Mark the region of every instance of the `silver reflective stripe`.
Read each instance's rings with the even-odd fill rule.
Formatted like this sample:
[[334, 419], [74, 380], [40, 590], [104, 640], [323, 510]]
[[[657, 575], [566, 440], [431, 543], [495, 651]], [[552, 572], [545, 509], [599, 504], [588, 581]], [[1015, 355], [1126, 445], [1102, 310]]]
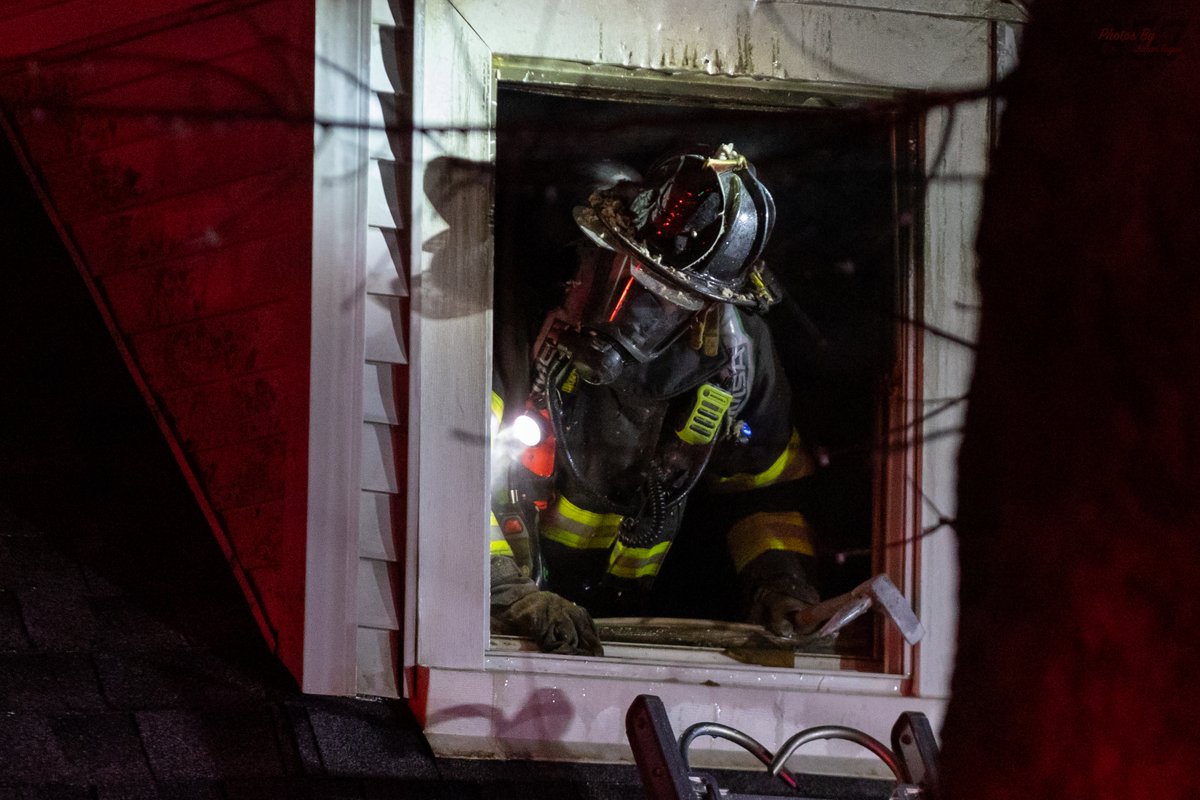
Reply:
[[727, 412], [727, 418], [736, 419], [746, 403], [753, 383], [755, 370], [753, 350], [753, 343], [745, 330], [740, 313], [734, 305], [727, 304], [722, 307], [721, 338], [730, 357], [731, 374], [728, 388], [733, 397], [733, 401]]

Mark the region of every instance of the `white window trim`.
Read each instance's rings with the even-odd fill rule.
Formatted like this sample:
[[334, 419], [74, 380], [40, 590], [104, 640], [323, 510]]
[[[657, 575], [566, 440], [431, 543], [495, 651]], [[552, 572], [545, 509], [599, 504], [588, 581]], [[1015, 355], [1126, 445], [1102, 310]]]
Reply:
[[[629, 0], [588, 3], [543, 0], [523, 4], [519, 13], [502, 0], [422, 0], [415, 6], [413, 186], [409, 550], [407, 581], [417, 590], [407, 618], [416, 625], [404, 658], [416, 671], [409, 693], [436, 753], [450, 755], [626, 760], [623, 712], [636, 694], [649, 691], [663, 696], [676, 730], [705, 719], [738, 726], [771, 747], [802, 727], [817, 724], [852, 724], [884, 740], [900, 710], [922, 710], [940, 727], [953, 656], [956, 565], [951, 531], [934, 533], [907, 550], [915, 582], [906, 588], [929, 632], [902, 676], [803, 669], [786, 673], [753, 667], [699, 667], [676, 663], [563, 658], [533, 653], [487, 653], [487, 552], [481, 543], [487, 520], [486, 448], [490, 370], [492, 243], [487, 189], [461, 194], [443, 219], [424, 195], [424, 171], [433, 159], [446, 156], [493, 164], [494, 55], [655, 66], [669, 46], [692, 41], [693, 52], [732, 54], [749, 36], [769, 62], [758, 76], [845, 83], [847, 74], [867, 85], [918, 89], [975, 87], [988, 80], [991, 3], [960, 1], [950, 17], [942, 4], [911, 2], [775, 3], [740, 12], [719, 0], [694, 2], [682, 21], [667, 0], [649, 6]], [[933, 181], [926, 192], [922, 306], [926, 322], [969, 339], [974, 333], [973, 237], [981, 187], [973, 180]], [[958, 109], [942, 169], [950, 175], [982, 176], [989, 128], [986, 102]], [[966, 391], [969, 354], [936, 335], [924, 334], [922, 373], [924, 398], [953, 397]], [[940, 512], [953, 515], [955, 436], [926, 441], [920, 457], [923, 493]], [[800, 757], [803, 766], [861, 774], [882, 774], [873, 760], [829, 742]], [[728, 749], [699, 741], [695, 763], [728, 764]], [[936, 151], [947, 116], [934, 111], [927, 121], [926, 152]], [[924, 427], [926, 435], [958, 424], [952, 413]], [[923, 529], [938, 519], [931, 507], [913, 511]], [[782, 24], [796, 37], [773, 36]]]
[[368, 129], [368, 98], [357, 78], [368, 74], [371, 0], [315, 0], [313, 214], [307, 495], [303, 651], [301, 686], [308, 693], [353, 695], [356, 684], [356, 631], [359, 507], [362, 442], [362, 389], [365, 301], [364, 297]]

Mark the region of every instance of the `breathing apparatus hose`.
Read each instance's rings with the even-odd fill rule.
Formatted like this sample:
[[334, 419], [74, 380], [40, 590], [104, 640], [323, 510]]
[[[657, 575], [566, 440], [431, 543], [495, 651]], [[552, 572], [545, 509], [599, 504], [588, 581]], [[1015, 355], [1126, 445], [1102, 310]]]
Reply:
[[[693, 462], [685, 483], [672, 493], [666, 487], [659, 476], [652, 473], [647, 475], [644, 483], [642, 511], [649, 510], [648, 524], [637, 536], [632, 535], [634, 528], [642, 514], [626, 515], [619, 532], [621, 542], [627, 546], [640, 547], [656, 542], [661, 538], [669, 513], [684, 500], [695, 487], [708, 464], [716, 443], [715, 436], [704, 448], [702, 456]], [[578, 491], [599, 507], [610, 508], [616, 505], [612, 499], [592, 490], [577, 462], [565, 434], [560, 386], [569, 372], [572, 362], [570, 358], [565, 357], [557, 360], [547, 371], [545, 398], [549, 419], [557, 442], [561, 462], [565, 465]]]
[[[661, 538], [669, 510], [684, 495], [669, 503], [667, 496], [667, 490], [657, 478], [648, 474], [643, 487], [644, 501], [641, 512], [635, 516], [627, 516], [622, 520], [618, 534], [620, 542], [627, 547], [646, 547], [658, 542]], [[646, 525], [641, 524], [644, 519], [649, 519]], [[648, 517], [644, 515], [648, 506], [649, 512]]]
[[690, 475], [686, 484], [678, 490], [679, 494], [672, 504], [679, 502], [689, 494], [694, 489], [710, 460], [716, 445], [716, 436], [711, 441], [706, 444], [703, 454]]
[[548, 369], [545, 390], [545, 401], [551, 425], [557, 444], [559, 454], [578, 490], [592, 501], [605, 506], [611, 505], [611, 501], [592, 490], [575, 460], [574, 456], [567, 444], [563, 422], [563, 412], [560, 391], [561, 382], [566, 378], [572, 363], [570, 357], [564, 357]]

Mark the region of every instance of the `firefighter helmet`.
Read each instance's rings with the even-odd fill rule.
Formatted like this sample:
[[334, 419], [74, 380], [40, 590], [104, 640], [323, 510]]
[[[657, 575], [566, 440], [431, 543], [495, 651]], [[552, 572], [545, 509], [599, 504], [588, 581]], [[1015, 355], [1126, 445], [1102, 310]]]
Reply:
[[767, 188], [759, 181], [752, 165], [729, 144], [716, 149], [700, 147], [665, 157], [652, 166], [642, 184], [623, 183], [592, 193], [587, 205], [574, 209], [575, 222], [593, 241], [603, 247], [628, 255], [667, 284], [709, 299], [745, 307], [765, 307], [774, 300], [759, 275], [759, 261], [775, 220], [775, 205]]

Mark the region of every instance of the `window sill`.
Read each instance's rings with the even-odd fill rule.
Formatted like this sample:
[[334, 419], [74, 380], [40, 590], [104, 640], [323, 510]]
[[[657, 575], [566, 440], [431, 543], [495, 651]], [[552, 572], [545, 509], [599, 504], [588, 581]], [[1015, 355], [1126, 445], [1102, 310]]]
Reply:
[[[651, 693], [663, 699], [676, 737], [696, 722], [715, 721], [740, 729], [773, 750], [798, 730], [825, 724], [848, 725], [887, 742], [892, 724], [901, 712], [911, 710], [927, 713], [936, 729], [940, 727], [945, 700], [907, 696], [908, 682], [896, 676], [814, 670], [779, 671], [736, 664], [720, 666], [657, 663], [647, 659], [560, 657], [535, 652], [488, 652], [481, 669], [419, 668], [412, 702], [432, 748], [439, 756], [627, 763], [632, 759], [625, 736], [624, 715], [636, 694]], [[887, 778], [886, 768], [871, 754], [850, 742], [820, 741], [808, 744], [789, 763], [796, 771]], [[722, 740], [701, 737], [691, 747], [691, 764], [701, 768], [761, 769], [751, 755]]]
[[561, 656], [536, 652], [527, 641], [514, 637], [495, 636], [491, 638], [484, 669], [494, 671], [589, 677], [645, 682], [662, 680], [708, 687], [728, 686], [761, 689], [903, 696], [908, 688], [907, 676], [881, 673], [878, 662], [832, 656], [796, 654], [793, 669], [744, 664], [715, 648], [605, 643], [605, 657]]

